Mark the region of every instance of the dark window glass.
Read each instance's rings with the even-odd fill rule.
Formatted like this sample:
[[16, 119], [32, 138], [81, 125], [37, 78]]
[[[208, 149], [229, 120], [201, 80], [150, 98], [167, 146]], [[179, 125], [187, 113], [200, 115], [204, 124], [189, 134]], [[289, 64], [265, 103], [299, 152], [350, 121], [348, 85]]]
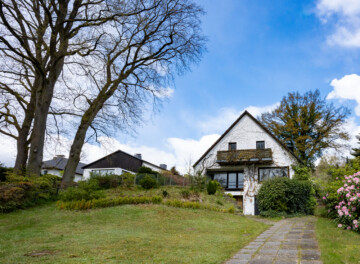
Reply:
[[238, 188], [243, 189], [244, 187], [244, 174], [243, 172], [239, 172], [238, 175]]
[[236, 143], [229, 143], [229, 150], [236, 150]]
[[236, 189], [237, 187], [237, 175], [236, 171], [235, 173], [231, 172], [233, 173], [229, 173], [229, 179], [228, 188], [231, 189]]
[[218, 181], [222, 187], [227, 188], [227, 173], [216, 173], [214, 176], [214, 180]]
[[259, 181], [269, 180], [269, 179], [277, 177], [288, 177], [288, 169], [287, 167], [283, 167], [281, 168], [259, 168]]
[[256, 149], [265, 149], [265, 141], [257, 141], [256, 144]]
[[221, 186], [227, 189], [243, 189], [244, 185], [244, 173], [242, 172], [218, 172], [220, 173], [215, 173], [213, 179], [219, 182]]

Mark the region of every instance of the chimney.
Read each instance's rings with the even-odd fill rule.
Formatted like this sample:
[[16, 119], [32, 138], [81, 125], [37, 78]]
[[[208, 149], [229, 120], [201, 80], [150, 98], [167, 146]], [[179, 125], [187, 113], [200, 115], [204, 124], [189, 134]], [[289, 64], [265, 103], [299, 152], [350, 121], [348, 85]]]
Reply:
[[53, 159], [64, 158], [65, 158], [65, 155], [55, 155]]
[[134, 156], [139, 159], [142, 159], [142, 154], [138, 154], [140, 153], [134, 155]]
[[165, 164], [160, 164], [160, 166], [163, 170], [167, 170], [167, 165]]

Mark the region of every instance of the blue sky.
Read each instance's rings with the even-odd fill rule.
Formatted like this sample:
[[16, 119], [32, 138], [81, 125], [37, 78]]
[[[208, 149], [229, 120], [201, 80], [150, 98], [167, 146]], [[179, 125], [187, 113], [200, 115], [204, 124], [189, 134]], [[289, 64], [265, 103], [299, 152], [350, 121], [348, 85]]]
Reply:
[[[90, 145], [86, 146], [83, 160], [89, 162], [119, 148], [129, 152], [141, 152], [146, 160], [156, 163], [166, 163], [179, 166], [184, 171], [185, 161], [191, 157], [193, 162], [229, 126], [244, 109], [250, 107], [255, 115], [272, 108], [290, 91], [304, 92], [309, 90], [318, 89], [325, 98], [333, 91], [331, 102], [347, 106], [352, 110], [349, 126], [354, 135], [360, 131], [360, 109], [356, 115], [355, 108], [360, 102], [360, 45], [360, 5], [358, 0], [278, 1], [222, 0], [202, 0], [197, 2], [204, 8], [206, 13], [203, 18], [203, 31], [208, 38], [207, 51], [199, 64], [192, 66], [192, 71], [175, 78], [174, 93], [162, 105], [158, 112], [147, 114], [150, 116], [142, 126], [136, 128], [137, 133], [132, 135], [119, 134], [110, 139], [103, 138], [100, 145]], [[47, 155], [60, 154], [67, 151], [59, 147], [50, 147]], [[10, 165], [11, 161], [4, 161]]]

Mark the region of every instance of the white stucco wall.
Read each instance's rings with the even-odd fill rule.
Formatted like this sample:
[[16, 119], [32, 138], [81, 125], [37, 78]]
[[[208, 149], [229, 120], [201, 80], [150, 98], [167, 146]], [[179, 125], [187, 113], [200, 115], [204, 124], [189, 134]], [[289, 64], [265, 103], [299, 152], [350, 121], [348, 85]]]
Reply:
[[145, 161], [144, 160], [142, 165], [146, 167], [150, 168], [155, 171], [160, 172], [162, 169], [156, 166], [153, 166], [155, 165], [149, 163]]
[[[63, 171], [52, 169], [42, 169], [41, 172], [41, 174], [45, 174], [46, 171], [48, 175], [49, 174], [55, 175], [61, 177], [62, 177], [62, 173], [61, 172]], [[74, 181], [77, 182], [83, 179], [82, 175], [78, 174], [75, 174], [75, 176]]]
[[291, 179], [295, 172], [291, 169], [291, 165], [297, 163], [297, 160], [280, 144], [259, 125], [247, 115], [245, 115], [209, 152], [198, 164], [194, 167], [195, 171], [202, 171], [205, 173], [206, 169], [221, 169], [223, 171], [234, 170], [235, 166], [220, 167], [216, 162], [217, 151], [227, 151], [229, 142], [237, 142], [237, 150], [246, 149], [256, 149], [256, 141], [265, 141], [265, 148], [272, 148], [272, 153], [273, 163], [269, 165], [262, 165], [256, 166], [252, 165], [248, 166], [236, 166], [236, 171], [244, 170], [245, 177], [244, 180], [244, 191], [227, 191], [234, 196], [243, 195], [243, 206], [244, 214], [254, 215], [255, 206], [255, 196], [260, 186], [261, 185], [257, 182], [258, 176], [258, 167], [289, 167], [289, 175]]
[[121, 168], [91, 168], [87, 169], [84, 169], [84, 173], [83, 178], [85, 179], [89, 179], [90, 177], [90, 175], [91, 171], [102, 170], [114, 170], [114, 174], [116, 175], [120, 175], [126, 172], [129, 172], [134, 174], [135, 172], [128, 171]]

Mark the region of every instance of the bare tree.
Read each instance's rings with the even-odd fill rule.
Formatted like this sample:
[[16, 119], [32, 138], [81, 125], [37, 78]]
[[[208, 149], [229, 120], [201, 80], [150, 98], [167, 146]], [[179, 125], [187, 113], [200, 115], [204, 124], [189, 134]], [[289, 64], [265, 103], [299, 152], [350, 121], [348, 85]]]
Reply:
[[92, 98], [84, 97], [84, 102], [87, 107], [81, 119], [69, 155], [69, 159], [63, 175], [63, 185], [69, 184], [73, 180], [76, 167], [79, 161], [81, 151], [88, 129], [106, 104], [110, 102], [116, 102], [115, 104], [109, 103], [114, 107], [118, 108], [123, 115], [123, 119], [135, 117], [144, 107], [150, 96], [155, 100], [159, 99], [166, 85], [172, 78], [176, 71], [181, 72], [188, 69], [191, 63], [198, 61], [204, 49], [205, 38], [201, 35], [200, 22], [200, 16], [203, 12], [201, 8], [189, 0], [156, 0], [142, 1], [134, 0], [127, 3], [142, 3], [136, 10], [136, 15], [117, 18], [104, 28], [102, 41], [98, 43], [98, 47], [92, 58], [99, 66], [96, 70], [85, 66], [84, 71], [92, 82], [92, 90], [97, 92]]
[[[19, 157], [22, 167], [27, 156], [26, 142], [30, 139], [30, 150], [27, 170], [31, 173], [39, 174], [42, 160], [46, 127], [49, 110], [53, 97], [55, 86], [64, 66], [65, 59], [74, 56], [82, 57], [90, 55], [97, 45], [102, 36], [96, 29], [117, 17], [134, 15], [133, 10], [137, 9], [137, 5], [142, 5], [141, 0], [129, 5], [124, 1], [96, 0], [61, 0], [57, 1], [49, 0], [2, 0], [0, 4], [0, 53], [9, 61], [23, 65], [30, 71], [32, 89], [29, 93], [30, 99], [24, 110], [22, 125], [23, 129], [18, 130], [18, 155], [23, 155], [24, 159]], [[29, 137], [31, 123], [33, 123], [32, 136]], [[5, 121], [12, 125], [12, 120]], [[11, 93], [12, 88], [7, 92]], [[6, 77], [11, 79], [11, 75]]]

